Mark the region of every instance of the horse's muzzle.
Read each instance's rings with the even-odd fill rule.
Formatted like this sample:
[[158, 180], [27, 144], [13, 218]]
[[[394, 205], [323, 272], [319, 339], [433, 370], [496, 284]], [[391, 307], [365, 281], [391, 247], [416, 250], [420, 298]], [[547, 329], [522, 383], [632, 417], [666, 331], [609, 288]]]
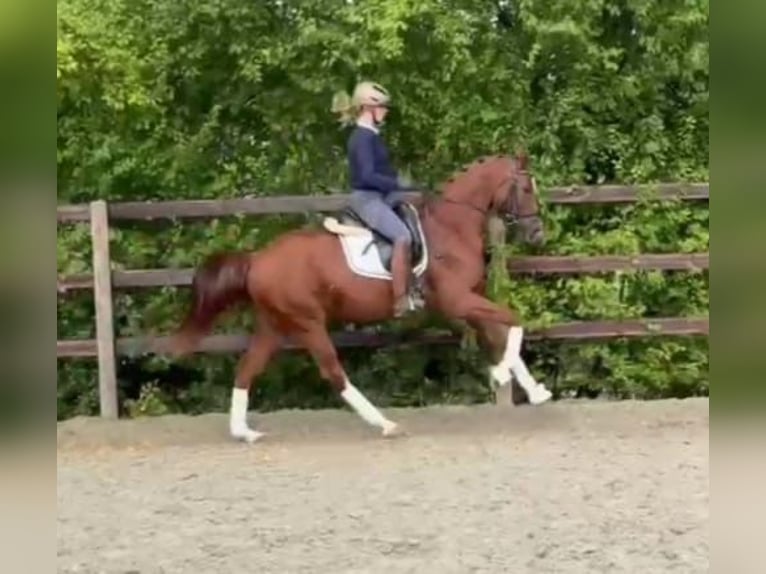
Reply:
[[545, 241], [545, 237], [542, 220], [538, 217], [532, 217], [520, 221], [519, 224], [520, 229], [519, 230], [523, 242], [536, 247], [544, 245]]

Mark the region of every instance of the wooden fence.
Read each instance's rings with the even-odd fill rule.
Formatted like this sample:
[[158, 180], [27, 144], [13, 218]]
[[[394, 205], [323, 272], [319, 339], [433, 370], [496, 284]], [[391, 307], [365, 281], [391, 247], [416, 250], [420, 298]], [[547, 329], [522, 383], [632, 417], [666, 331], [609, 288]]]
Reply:
[[[96, 201], [88, 205], [61, 205], [57, 210], [58, 223], [90, 222], [93, 258], [93, 274], [58, 277], [57, 288], [60, 295], [75, 290], [93, 290], [96, 321], [96, 340], [57, 340], [57, 357], [96, 357], [98, 362], [100, 409], [102, 417], [114, 418], [118, 416], [116, 373], [116, 356], [158, 352], [166, 346], [167, 337], [116, 338], [113, 325], [112, 290], [190, 285], [193, 269], [160, 269], [111, 271], [109, 228], [111, 221], [193, 218], [207, 219], [222, 216], [280, 214], [336, 211], [346, 206], [346, 195], [337, 194], [318, 196], [264, 197], [243, 199], [108, 203]], [[703, 270], [709, 268], [709, 252], [693, 254], [644, 254], [636, 256], [550, 256], [509, 258], [507, 266], [515, 274], [588, 274], [621, 271], [650, 270]], [[708, 335], [709, 329], [708, 316], [602, 321], [576, 322], [556, 325], [529, 334], [530, 339], [564, 339], [577, 340], [666, 335]], [[544, 195], [544, 202], [551, 204], [610, 204], [635, 202], [641, 197], [663, 200], [709, 201], [709, 184], [662, 184], [654, 186], [583, 186], [551, 188]], [[422, 333], [415, 337], [391, 334], [355, 332], [333, 333], [334, 342], [340, 347], [377, 347], [410, 343], [427, 344], [455, 343], [455, 336], [447, 333]], [[243, 350], [247, 343], [247, 335], [211, 335], [201, 342], [200, 352], [225, 353]]]

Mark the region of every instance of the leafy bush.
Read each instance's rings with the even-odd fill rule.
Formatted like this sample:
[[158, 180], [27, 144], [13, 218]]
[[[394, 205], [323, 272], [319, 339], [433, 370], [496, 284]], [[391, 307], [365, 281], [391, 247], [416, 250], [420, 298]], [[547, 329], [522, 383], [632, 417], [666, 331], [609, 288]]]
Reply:
[[[331, 94], [363, 78], [376, 78], [393, 92], [396, 105], [385, 130], [397, 164], [421, 181], [439, 183], [460, 165], [482, 154], [509, 151], [520, 143], [530, 151], [540, 188], [561, 183], [641, 182], [708, 179], [709, 3], [671, 0], [496, 1], [376, 0], [348, 3], [320, 0], [243, 2], [232, 0], [62, 0], [58, 6], [57, 75], [58, 115], [58, 199], [63, 203], [149, 199], [208, 198], [319, 192], [345, 186], [344, 136], [329, 113]], [[527, 345], [532, 370], [566, 393], [648, 397], [707, 393], [707, 341], [683, 338], [589, 344], [541, 342]], [[580, 319], [699, 314], [708, 309], [708, 273], [616, 273], [590, 277], [497, 279], [492, 296], [520, 309], [530, 325]], [[551, 240], [545, 252], [564, 254], [623, 254], [708, 250], [708, 205], [646, 203], [627, 207], [549, 207], [545, 214]], [[439, 348], [343, 352], [343, 358], [355, 381], [383, 404], [483, 401], [489, 397], [486, 375], [475, 349]], [[196, 265], [207, 253], [226, 247], [257, 248], [282, 231], [315, 220], [294, 216], [229, 219], [202, 223], [135, 224], [113, 229], [113, 259], [124, 268]], [[196, 356], [173, 366], [159, 357], [125, 357], [119, 371], [122, 399], [138, 401], [142, 386], [155, 380], [162, 404], [172, 411], [197, 412], [225, 408], [236, 357]], [[254, 404], [263, 409], [338, 404], [304, 355], [275, 362], [254, 391]], [[186, 293], [170, 289], [116, 296], [119, 335], [166, 331], [177, 323]], [[59, 417], [96, 412], [94, 365], [86, 362], [59, 361]], [[87, 226], [75, 225], [58, 229], [58, 269], [64, 274], [87, 271], [90, 257]], [[59, 339], [93, 336], [92, 305], [84, 295], [59, 302]], [[221, 328], [248, 325], [249, 316], [228, 317]]]

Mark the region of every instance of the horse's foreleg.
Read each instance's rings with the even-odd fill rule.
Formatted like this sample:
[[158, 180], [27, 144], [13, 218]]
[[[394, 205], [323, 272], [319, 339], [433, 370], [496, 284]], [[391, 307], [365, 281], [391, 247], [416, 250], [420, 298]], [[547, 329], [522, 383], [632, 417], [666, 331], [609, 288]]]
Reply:
[[511, 380], [511, 372], [516, 377], [520, 385], [526, 391], [531, 404], [541, 404], [551, 398], [551, 393], [544, 386], [537, 383], [529, 371], [520, 354], [523, 333], [523, 329], [511, 311], [474, 292], [455, 294], [442, 300], [442, 308], [444, 312], [457, 318], [466, 320], [472, 323], [496, 323], [506, 331], [503, 353], [498, 362], [490, 368], [490, 375], [501, 385], [508, 384]]
[[472, 292], [467, 292], [459, 295], [442, 296], [439, 305], [444, 313], [452, 317], [470, 322], [493, 322], [508, 326], [514, 325], [518, 323], [517, 319], [511, 311], [498, 305], [480, 294]]
[[523, 328], [520, 326], [513, 326], [508, 331], [504, 356], [499, 366], [496, 365], [491, 368], [496, 370], [509, 368], [521, 386], [526, 392], [530, 403], [534, 405], [542, 404], [547, 401], [552, 397], [552, 393], [542, 384], [537, 382], [529, 371], [524, 360], [521, 356], [521, 346], [523, 335]]
[[521, 355], [521, 345], [523, 337], [523, 327], [515, 325], [508, 327], [500, 323], [483, 321], [472, 321], [471, 326], [478, 330], [488, 345], [494, 363], [490, 368], [490, 374], [501, 386], [512, 382], [512, 373], [521, 387], [526, 393], [530, 403], [535, 405], [540, 404], [550, 399], [552, 395], [544, 386], [536, 381], [529, 371]]
[[253, 380], [263, 372], [271, 358], [281, 345], [281, 341], [278, 334], [264, 326], [260, 325], [250, 341], [247, 351], [240, 360], [237, 369], [235, 381], [231, 396], [229, 426], [231, 436], [237, 439], [252, 443], [262, 437], [264, 433], [251, 429], [247, 423], [247, 412], [249, 401], [249, 392]]
[[348, 405], [364, 420], [369, 424], [381, 428], [383, 436], [394, 436], [398, 430], [397, 424], [388, 419], [350, 382], [338, 358], [336, 349], [324, 326], [318, 324], [298, 333], [292, 333], [311, 354], [316, 362], [322, 377], [330, 383]]

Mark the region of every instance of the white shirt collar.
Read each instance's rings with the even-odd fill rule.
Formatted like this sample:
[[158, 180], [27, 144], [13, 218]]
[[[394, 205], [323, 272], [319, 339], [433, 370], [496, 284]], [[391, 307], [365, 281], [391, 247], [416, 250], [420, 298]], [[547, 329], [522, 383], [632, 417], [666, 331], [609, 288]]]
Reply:
[[370, 130], [377, 134], [379, 134], [379, 132], [378, 128], [371, 123], [367, 122], [360, 118], [360, 119], [357, 120], [356, 125]]

